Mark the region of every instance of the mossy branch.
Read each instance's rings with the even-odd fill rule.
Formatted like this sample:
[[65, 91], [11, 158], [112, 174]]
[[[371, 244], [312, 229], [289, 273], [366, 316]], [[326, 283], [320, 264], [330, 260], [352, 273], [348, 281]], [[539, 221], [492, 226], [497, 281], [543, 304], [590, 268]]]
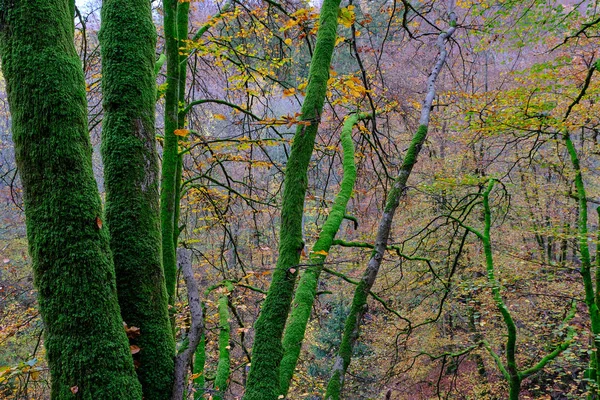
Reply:
[[251, 369], [248, 377], [244, 400], [276, 400], [280, 392], [280, 365], [283, 355], [282, 336], [290, 308], [298, 270], [292, 271], [298, 265], [303, 244], [302, 223], [308, 179], [307, 174], [326, 96], [331, 62], [337, 36], [339, 0], [325, 0], [321, 7], [317, 40], [309, 71], [306, 93], [301, 111], [301, 120], [311, 123], [298, 125], [286, 167], [282, 202], [279, 255], [269, 290], [258, 319], [255, 324], [255, 336], [252, 355]]
[[343, 150], [342, 164], [343, 170], [343, 176], [337, 196], [310, 255], [309, 267], [301, 277], [294, 297], [292, 311], [288, 319], [283, 340], [284, 355], [280, 366], [280, 394], [286, 396], [288, 391], [300, 353], [304, 336], [315, 298], [319, 278], [325, 259], [331, 248], [334, 238], [337, 233], [342, 222], [346, 217], [346, 208], [352, 194], [356, 178], [356, 166], [354, 156], [355, 149], [352, 134], [353, 127], [361, 120], [368, 118], [370, 114], [360, 113], [348, 115], [344, 123], [340, 137]]

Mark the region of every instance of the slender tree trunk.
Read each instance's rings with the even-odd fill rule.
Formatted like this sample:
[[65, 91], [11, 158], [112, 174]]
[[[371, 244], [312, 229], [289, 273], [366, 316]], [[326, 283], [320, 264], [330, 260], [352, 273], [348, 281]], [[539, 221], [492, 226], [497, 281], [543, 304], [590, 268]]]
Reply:
[[281, 363], [280, 378], [280, 394], [287, 395], [297, 362], [301, 351], [302, 343], [315, 299], [319, 277], [321, 273], [324, 261], [343, 220], [348, 202], [351, 196], [356, 178], [356, 169], [354, 157], [354, 145], [352, 137], [352, 130], [355, 124], [360, 120], [368, 117], [368, 114], [360, 114], [356, 113], [347, 117], [341, 132], [341, 141], [343, 149], [343, 177], [338, 194], [320, 233], [319, 238], [313, 248], [313, 252], [310, 256], [310, 266], [300, 278], [294, 297], [292, 311], [288, 319], [283, 340], [284, 355]]
[[446, 61], [447, 56], [446, 43], [456, 29], [456, 16], [449, 6], [450, 26], [448, 30], [440, 34], [437, 41], [437, 45], [439, 52], [434, 66], [427, 82], [427, 93], [423, 105], [418, 129], [413, 137], [387, 200], [383, 215], [380, 221], [373, 251], [364, 274], [356, 288], [350, 312], [347, 318], [341, 344], [333, 367], [332, 374], [328, 384], [325, 398], [336, 400], [340, 398], [345, 374], [350, 363], [355, 343], [359, 335], [359, 330], [366, 307], [368, 295], [375, 281], [386, 250], [393, 219], [400, 200], [405, 194], [406, 184], [427, 135], [430, 117], [430, 113], [435, 95], [435, 84], [440, 72]]
[[279, 257], [269, 290], [256, 324], [251, 367], [246, 387], [245, 400], [276, 400], [279, 394], [279, 367], [283, 355], [282, 336], [291, 303], [301, 253], [304, 246], [302, 234], [302, 220], [307, 184], [307, 170], [311, 157], [325, 99], [331, 61], [337, 35], [338, 15], [340, 0], [325, 0], [321, 8], [319, 27], [315, 49], [311, 62], [306, 96], [302, 108], [302, 120], [310, 125], [299, 124], [297, 129], [286, 168], [281, 219]]
[[160, 203], [162, 241], [163, 261], [169, 305], [173, 306], [175, 297], [177, 266], [176, 250], [174, 242], [176, 228], [175, 224], [176, 190], [177, 186], [176, 179], [179, 160], [178, 149], [178, 137], [174, 134], [177, 128], [178, 114], [179, 60], [177, 34], [177, 12], [178, 0], [163, 0], [164, 18], [164, 26], [167, 72], [167, 86], [165, 94], [164, 133]]
[[92, 170], [91, 155], [92, 151], [87, 128], [85, 85], [81, 62], [74, 48], [74, 0], [0, 0], [0, 52], [11, 111], [16, 159], [23, 185], [28, 240], [40, 310], [45, 326], [45, 344], [52, 381], [51, 399], [72, 399], [76, 396], [82, 399], [142, 399], [141, 388], [136, 376], [118, 305], [115, 277], [107, 229], [102, 223], [103, 218], [100, 198]]
[[167, 297], [162, 262], [159, 214], [158, 163], [155, 135], [156, 84], [154, 71], [156, 35], [150, 4], [147, 0], [104, 0], [102, 8], [102, 25], [100, 34], [103, 78], [102, 82], [104, 115], [102, 134], [102, 152], [105, 174], [106, 200], [106, 220], [111, 236], [111, 246], [117, 279], [118, 296], [123, 320], [131, 327], [138, 327], [141, 334], [131, 342], [142, 349], [133, 357], [139, 364], [137, 371], [145, 399], [170, 399], [172, 388], [175, 345], [167, 310]]
[[[177, 129], [184, 129], [186, 122], [186, 114], [179, 105], [185, 104], [186, 87], [187, 79], [187, 54], [182, 49], [188, 45], [184, 42], [188, 39], [189, 9], [190, 3], [189, 2], [180, 2], [177, 7], [177, 22], [178, 58], [178, 91], [177, 95], [178, 101]], [[180, 228], [179, 224], [180, 214], [181, 183], [183, 170], [183, 155], [178, 152], [177, 159], [177, 167], [175, 177], [174, 203], [173, 220], [173, 244], [175, 251], [177, 251]]]
[[598, 349], [600, 349], [600, 340], [596, 339], [600, 336], [600, 312], [596, 299], [596, 292], [599, 288], [594, 288], [594, 280], [591, 272], [592, 266], [590, 253], [587, 241], [588, 237], [587, 196], [583, 179], [578, 155], [570, 136], [568, 132], [565, 132], [564, 137], [565, 142], [571, 161], [572, 166], [575, 171], [575, 185], [579, 204], [578, 211], [578, 234], [579, 250], [582, 264], [580, 271], [584, 285], [585, 301], [588, 309], [592, 334], [595, 348], [592, 352], [589, 371], [589, 378], [596, 383], [591, 389], [592, 393], [589, 398], [597, 398], [600, 376], [598, 373]]
[[218, 303], [219, 325], [219, 357], [215, 379], [215, 389], [218, 392], [213, 396], [215, 400], [221, 400], [225, 398], [225, 393], [227, 389], [230, 372], [230, 339], [229, 306], [229, 299], [228, 294], [222, 294], [219, 298]]

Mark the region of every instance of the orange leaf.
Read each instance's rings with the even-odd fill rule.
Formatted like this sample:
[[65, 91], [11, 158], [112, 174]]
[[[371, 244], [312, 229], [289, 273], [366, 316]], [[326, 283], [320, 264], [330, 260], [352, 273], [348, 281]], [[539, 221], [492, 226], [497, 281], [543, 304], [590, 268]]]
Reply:
[[188, 135], [190, 131], [187, 129], [177, 129], [173, 131], [176, 136], [179, 136], [184, 137]]
[[289, 88], [291, 89], [287, 89], [283, 90], [283, 93], [284, 97], [288, 97], [294, 95], [296, 91], [296, 89], [294, 88]]
[[139, 346], [134, 345], [130, 345], [130, 351], [132, 355], [135, 354], [139, 353], [141, 349], [140, 348]]
[[100, 217], [98, 216], [97, 215], [95, 222], [96, 220], [96, 224], [99, 230], [102, 229], [103, 223]]

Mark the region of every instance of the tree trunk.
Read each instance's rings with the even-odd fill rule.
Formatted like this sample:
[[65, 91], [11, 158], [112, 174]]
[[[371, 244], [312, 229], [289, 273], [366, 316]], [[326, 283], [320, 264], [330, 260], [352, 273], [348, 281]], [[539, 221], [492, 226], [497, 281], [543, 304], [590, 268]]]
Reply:
[[92, 170], [91, 147], [87, 127], [85, 83], [81, 63], [74, 46], [74, 2], [70, 0], [0, 0], [0, 52], [11, 111], [16, 158], [23, 186], [28, 240], [40, 310], [45, 326], [45, 344], [52, 381], [51, 399], [73, 399], [75, 392], [80, 399], [142, 399], [141, 388], [136, 376], [118, 305], [115, 277], [107, 229], [102, 223], [103, 218], [100, 198]]
[[355, 124], [360, 120], [368, 117], [368, 115], [355, 113], [347, 117], [341, 132], [341, 139], [343, 150], [343, 177], [340, 187], [340, 191], [336, 197], [334, 204], [324, 224], [317, 241], [310, 256], [310, 266], [300, 279], [294, 298], [292, 310], [287, 323], [283, 341], [284, 355], [281, 363], [280, 378], [280, 394], [287, 395], [300, 353], [304, 336], [316, 295], [318, 282], [326, 256], [329, 251], [345, 215], [347, 204], [351, 196], [356, 178], [356, 169], [354, 157], [354, 145], [352, 135], [352, 130]]
[[167, 69], [167, 86], [165, 94], [164, 133], [160, 203], [163, 261], [169, 305], [173, 306], [175, 296], [177, 267], [176, 250], [174, 242], [176, 226], [175, 222], [176, 179], [179, 159], [178, 150], [178, 137], [174, 134], [177, 127], [178, 114], [179, 60], [177, 34], [177, 12], [178, 0], [163, 0], [164, 18], [164, 27]]
[[140, 328], [140, 335], [131, 342], [142, 349], [133, 357], [139, 364], [137, 371], [145, 399], [170, 399], [172, 390], [175, 344], [168, 316], [166, 287], [162, 266], [159, 215], [158, 164], [155, 136], [155, 119], [156, 85], [154, 72], [156, 33], [152, 18], [150, 3], [146, 0], [104, 0], [102, 10], [100, 40], [102, 55], [102, 81], [104, 114], [102, 134], [102, 152], [105, 174], [106, 200], [106, 220], [110, 233], [121, 315], [128, 326]]
[[302, 220], [307, 184], [307, 170], [311, 157], [325, 99], [331, 61], [337, 34], [337, 22], [340, 0], [325, 0], [322, 5], [317, 40], [309, 72], [307, 91], [302, 108], [301, 120], [311, 125], [298, 125], [287, 164], [284, 182], [280, 234], [279, 257], [269, 290], [256, 324], [251, 367], [246, 387], [245, 400], [276, 400], [279, 394], [279, 367], [283, 355], [282, 342], [282, 335], [290, 307], [301, 253], [304, 246], [302, 232]]
[[359, 330], [366, 307], [368, 295], [376, 279], [382, 261], [385, 254], [394, 216], [400, 200], [405, 194], [407, 181], [416, 162], [419, 153], [426, 138], [430, 119], [430, 113], [435, 95], [435, 84], [441, 70], [446, 61], [447, 56], [446, 43], [456, 29], [456, 18], [450, 6], [450, 28], [439, 35], [437, 42], [439, 52], [427, 83], [427, 93], [423, 104], [418, 128], [412, 139], [392, 188], [389, 194], [383, 214], [379, 224], [375, 242], [375, 246], [363, 276], [356, 287], [350, 312], [347, 318], [338, 354], [335, 360], [331, 377], [328, 384], [325, 398], [336, 400], [340, 398], [345, 374], [350, 363], [355, 343], [359, 335]]

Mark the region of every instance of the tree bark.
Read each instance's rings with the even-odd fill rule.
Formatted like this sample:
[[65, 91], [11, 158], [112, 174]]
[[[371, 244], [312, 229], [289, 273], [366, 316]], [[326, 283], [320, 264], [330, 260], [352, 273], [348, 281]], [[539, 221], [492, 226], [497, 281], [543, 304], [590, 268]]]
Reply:
[[170, 399], [172, 390], [175, 344], [168, 316], [166, 287], [162, 265], [159, 214], [158, 157], [156, 149], [155, 126], [156, 83], [154, 70], [155, 60], [156, 30], [153, 23], [150, 3], [146, 0], [104, 0], [102, 10], [100, 40], [102, 56], [102, 82], [104, 115], [102, 134], [102, 152], [105, 175], [106, 201], [106, 218], [117, 279], [117, 288], [122, 317], [128, 326], [140, 328], [140, 335], [131, 342], [142, 350], [133, 357], [139, 364], [137, 371], [145, 399]]
[[11, 111], [16, 160], [20, 171], [23, 187], [28, 240], [40, 310], [45, 326], [45, 344], [52, 381], [51, 398], [56, 399], [83, 399], [142, 399], [141, 388], [136, 376], [118, 305], [115, 276], [107, 229], [102, 223], [103, 217], [100, 197], [93, 175], [91, 158], [92, 152], [87, 126], [85, 85], [81, 62], [74, 48], [74, 0], [0, 0], [0, 52]]

